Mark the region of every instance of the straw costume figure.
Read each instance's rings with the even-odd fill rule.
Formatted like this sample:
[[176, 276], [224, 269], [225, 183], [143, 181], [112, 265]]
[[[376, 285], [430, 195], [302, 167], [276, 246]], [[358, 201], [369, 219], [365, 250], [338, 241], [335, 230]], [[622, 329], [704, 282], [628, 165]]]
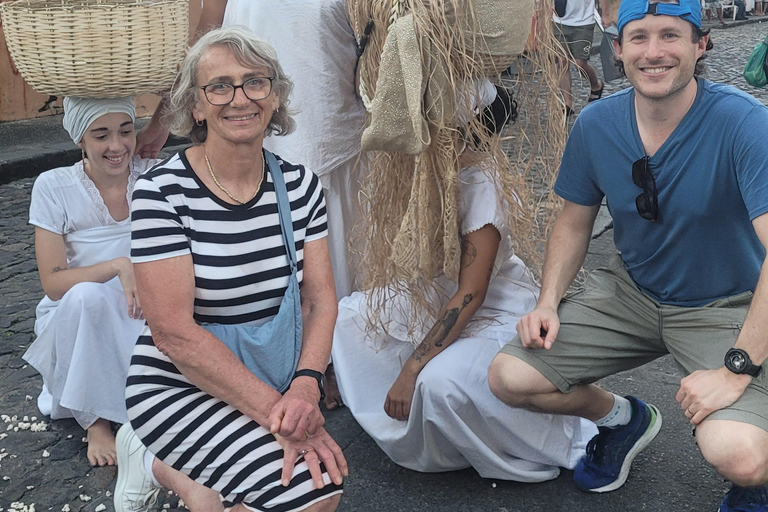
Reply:
[[[574, 467], [595, 427], [574, 417], [557, 418], [507, 407], [490, 394], [486, 377], [488, 365], [503, 344], [513, 337], [516, 320], [535, 305], [539, 290], [533, 274], [513, 250], [513, 246], [533, 255], [547, 219], [534, 186], [550, 182], [563, 124], [562, 116], [549, 120], [546, 100], [557, 87], [549, 41], [542, 44], [545, 73], [534, 84], [529, 76], [520, 85], [525, 104], [534, 106], [520, 123], [535, 137], [524, 139], [521, 132], [513, 136], [521, 154], [512, 165], [498, 136], [506, 120], [515, 116], [515, 103], [504, 89], [494, 86], [486, 77], [499, 75], [522, 51], [531, 27], [532, 0], [447, 0], [390, 2], [350, 0], [350, 15], [359, 43], [359, 92], [370, 115], [361, 145], [371, 153], [371, 168], [363, 179], [361, 240], [361, 291], [341, 300], [334, 337], [333, 358], [342, 398], [360, 424], [396, 463], [417, 471], [443, 471], [474, 467], [481, 476], [531, 482], [556, 478], [560, 467]], [[535, 138], [551, 128], [551, 143]]]
[[[495, 171], [489, 174], [507, 207], [506, 220], [514, 235], [516, 249], [536, 270], [541, 258], [541, 245], [553, 206], [548, 184], [553, 181], [566, 133], [554, 76], [556, 58], [565, 58], [549, 30], [538, 32], [536, 70], [545, 71], [539, 83], [534, 83], [534, 72], [521, 73], [516, 97], [524, 114], [514, 134], [511, 150], [485, 128], [474, 102], [473, 86], [480, 78], [497, 76], [519, 57], [531, 28], [533, 0], [434, 0], [429, 2], [397, 0], [349, 0], [350, 17], [359, 42], [358, 89], [368, 112], [368, 123], [361, 142], [372, 158], [370, 170], [363, 179], [362, 206], [364, 218], [358, 229], [358, 247], [363, 247], [360, 262], [361, 290], [387, 287], [410, 297], [412, 303], [410, 324], [417, 325], [424, 321], [423, 313], [435, 314], [434, 300], [427, 299], [433, 278], [443, 275], [456, 280], [460, 262], [460, 242], [458, 232], [459, 151], [468, 140], [470, 147], [483, 149], [475, 155]], [[379, 294], [371, 294], [371, 309], [377, 312], [388, 298]], [[512, 163], [507, 155], [507, 150], [516, 153]]]

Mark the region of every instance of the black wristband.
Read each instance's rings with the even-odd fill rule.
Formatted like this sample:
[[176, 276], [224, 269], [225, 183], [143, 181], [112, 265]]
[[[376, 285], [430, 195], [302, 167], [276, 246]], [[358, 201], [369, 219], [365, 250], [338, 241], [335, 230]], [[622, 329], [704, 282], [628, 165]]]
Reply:
[[306, 376], [316, 379], [320, 393], [320, 401], [324, 400], [325, 396], [324, 385], [324, 374], [318, 371], [309, 369], [302, 369], [296, 371], [292, 377], [291, 382], [299, 377]]

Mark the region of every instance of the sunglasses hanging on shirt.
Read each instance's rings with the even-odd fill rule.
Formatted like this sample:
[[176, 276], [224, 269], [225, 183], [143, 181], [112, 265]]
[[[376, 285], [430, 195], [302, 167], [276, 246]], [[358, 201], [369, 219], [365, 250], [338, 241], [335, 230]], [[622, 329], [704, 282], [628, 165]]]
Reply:
[[643, 189], [642, 193], [638, 195], [635, 201], [637, 210], [641, 217], [652, 222], [658, 221], [658, 193], [655, 179], [650, 169], [648, 155], [634, 162], [632, 168], [632, 178], [635, 185]]

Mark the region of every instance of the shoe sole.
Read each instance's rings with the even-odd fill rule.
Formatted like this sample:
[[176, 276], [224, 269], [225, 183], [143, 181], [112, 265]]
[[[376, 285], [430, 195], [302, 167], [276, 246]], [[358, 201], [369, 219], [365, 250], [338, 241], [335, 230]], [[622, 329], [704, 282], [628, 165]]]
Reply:
[[126, 452], [130, 444], [125, 441], [128, 434], [124, 433], [129, 431], [122, 428], [118, 430], [116, 437], [116, 446], [121, 446], [127, 449], [117, 450], [117, 464], [118, 472], [113, 503], [114, 503], [115, 512], [134, 512], [123, 508], [122, 497], [124, 496], [127, 477], [121, 477], [121, 467], [124, 471], [122, 473], [124, 475], [129, 466], [129, 458], [130, 454]]
[[622, 465], [619, 476], [614, 482], [602, 487], [594, 489], [588, 489], [587, 492], [597, 493], [601, 493], [613, 491], [623, 486], [627, 479], [629, 474], [630, 467], [635, 457], [646, 447], [652, 442], [659, 432], [662, 424], [662, 418], [660, 412], [654, 405], [648, 404], [655, 416], [654, 422], [650, 429], [645, 432], [628, 453]]

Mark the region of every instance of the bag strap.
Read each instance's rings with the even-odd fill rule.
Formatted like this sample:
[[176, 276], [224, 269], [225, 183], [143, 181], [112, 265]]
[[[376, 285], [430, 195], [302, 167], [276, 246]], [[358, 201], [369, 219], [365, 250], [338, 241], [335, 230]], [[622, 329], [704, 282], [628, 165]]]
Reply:
[[281, 167], [275, 157], [271, 152], [264, 150], [265, 158], [273, 180], [277, 202], [281, 229], [292, 273], [297, 272], [297, 257], [295, 247], [294, 235], [290, 204], [287, 189]]

